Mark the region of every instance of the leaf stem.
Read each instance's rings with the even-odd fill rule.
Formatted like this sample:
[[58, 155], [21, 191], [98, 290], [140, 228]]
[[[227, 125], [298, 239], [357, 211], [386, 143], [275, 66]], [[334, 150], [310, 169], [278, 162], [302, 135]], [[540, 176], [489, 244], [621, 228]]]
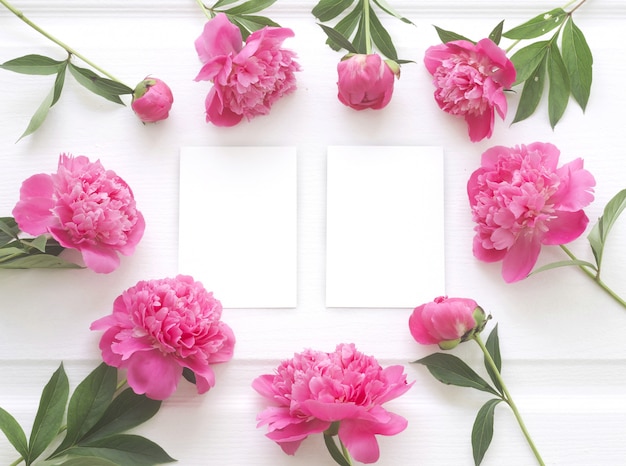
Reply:
[[365, 28], [366, 48], [366, 54], [372, 54], [372, 44], [370, 22], [370, 0], [363, 0], [363, 16]]
[[204, 4], [202, 0], [196, 0], [197, 4], [198, 4], [205, 15], [209, 20], [213, 18], [215, 16], [212, 10], [208, 9]]
[[122, 84], [122, 82], [94, 63], [71, 47], [47, 32], [34, 23], [23, 14], [24, 13], [16, 8], [6, 0], [0, 0], [0, 4], [6, 8], [21, 20], [36, 31], [43, 35], [45, 37], [61, 47], [70, 55], [74, 55], [100, 73], [112, 80]]
[[493, 371], [502, 389], [504, 395], [503, 399], [509, 406], [513, 412], [524, 435], [528, 443], [536, 458], [539, 465], [546, 466], [540, 455], [527, 429], [519, 411], [511, 396], [497, 367], [494, 361], [482, 340], [479, 334], [475, 334], [473, 338], [479, 346], [484, 354], [485, 359]]
[[15, 461], [8, 466], [16, 466], [18, 465], [23, 461], [25, 460], [21, 457]]
[[[567, 13], [570, 16], [580, 7], [588, 0], [582, 0], [571, 10]], [[573, 0], [564, 5], [563, 9], [567, 8], [569, 6], [574, 3], [575, 3], [576, 0]]]
[[[580, 269], [599, 286], [610, 296], [618, 303], [623, 307], [626, 308], [626, 301], [623, 299], [602, 281], [600, 277], [600, 269], [598, 269], [597, 273], [594, 273], [588, 268], [583, 265], [578, 265], [579, 269]], [[560, 245], [561, 249], [573, 260], [578, 260], [576, 256], [564, 245]]]
[[350, 454], [349, 452], [341, 440], [341, 439], [338, 438], [342, 453], [344, 457], [350, 466], [352, 466], [354, 464]]

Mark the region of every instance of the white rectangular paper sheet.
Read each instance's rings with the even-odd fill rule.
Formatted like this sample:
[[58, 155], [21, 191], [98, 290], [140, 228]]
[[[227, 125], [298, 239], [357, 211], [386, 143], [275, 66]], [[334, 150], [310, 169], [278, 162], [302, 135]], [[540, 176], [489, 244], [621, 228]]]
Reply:
[[297, 180], [295, 147], [183, 147], [180, 156], [179, 272], [189, 274], [204, 284], [226, 308], [275, 308], [296, 307], [297, 271]]
[[327, 246], [326, 269], [326, 307], [414, 307], [445, 293], [443, 152], [441, 147], [391, 147], [332, 146], [328, 148], [327, 173]]

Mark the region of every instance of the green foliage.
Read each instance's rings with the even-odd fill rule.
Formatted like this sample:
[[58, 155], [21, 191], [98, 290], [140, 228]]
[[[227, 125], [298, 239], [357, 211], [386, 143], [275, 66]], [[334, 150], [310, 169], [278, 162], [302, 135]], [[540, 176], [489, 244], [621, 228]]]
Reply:
[[385, 0], [320, 0], [311, 11], [320, 23], [337, 20], [333, 27], [320, 24], [327, 36], [327, 44], [334, 50], [346, 49], [349, 53], [368, 54], [372, 53], [374, 46], [384, 56], [399, 63], [406, 63], [410, 61], [398, 59], [396, 48], [390, 35], [381, 22], [376, 11], [384, 13], [409, 24], [413, 24], [410, 20], [398, 13]]
[[325, 444], [331, 456], [336, 463], [341, 466], [352, 466], [351, 462], [346, 459], [337, 445], [334, 439], [334, 435], [324, 432], [323, 436]]
[[[157, 444], [141, 436], [124, 434], [126, 430], [137, 426], [154, 416], [162, 403], [137, 394], [130, 389], [126, 389], [116, 396], [117, 370], [102, 363], [85, 378], [74, 390], [67, 407], [67, 428], [60, 444], [44, 463], [62, 466], [149, 466], [175, 461]], [[32, 464], [62, 433], [61, 425], [65, 415], [69, 392], [69, 383], [61, 364], [44, 388], [29, 440], [27, 441], [23, 429], [9, 413], [0, 408], [0, 428], [28, 466]]]
[[0, 219], [0, 268], [11, 269], [40, 268], [79, 268], [81, 267], [73, 263], [66, 261], [58, 256], [64, 249], [58, 242], [50, 238], [46, 235], [41, 235], [35, 238], [29, 239], [19, 237], [19, 228], [12, 217], [4, 217]]
[[614, 224], [626, 206], [626, 188], [617, 193], [607, 204], [604, 209], [603, 214], [592, 228], [588, 236], [588, 240], [597, 264], [597, 273], [599, 276], [601, 267], [604, 249], [608, 236]]
[[281, 26], [268, 17], [254, 14], [258, 13], [274, 4], [277, 0], [219, 0], [211, 7], [204, 7], [213, 18], [218, 13], [223, 13], [228, 17], [229, 21], [239, 28], [244, 40], [253, 32], [267, 26], [276, 27]]
[[476, 466], [480, 465], [489, 446], [492, 440], [494, 431], [494, 419], [495, 409], [498, 404], [504, 400], [500, 399], [491, 399], [482, 406], [478, 412], [472, 429], [471, 439], [474, 462]]

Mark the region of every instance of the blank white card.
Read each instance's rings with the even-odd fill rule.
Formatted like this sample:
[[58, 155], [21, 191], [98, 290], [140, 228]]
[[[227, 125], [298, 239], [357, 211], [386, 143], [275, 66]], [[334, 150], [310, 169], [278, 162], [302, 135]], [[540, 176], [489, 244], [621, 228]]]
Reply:
[[296, 307], [297, 267], [297, 180], [295, 147], [183, 147], [180, 156], [179, 273], [191, 275], [205, 285], [226, 308], [273, 308]]
[[326, 307], [365, 307], [410, 308], [432, 300], [436, 296], [445, 294], [443, 152], [441, 147], [392, 147], [330, 146], [328, 150], [327, 167], [327, 228]]

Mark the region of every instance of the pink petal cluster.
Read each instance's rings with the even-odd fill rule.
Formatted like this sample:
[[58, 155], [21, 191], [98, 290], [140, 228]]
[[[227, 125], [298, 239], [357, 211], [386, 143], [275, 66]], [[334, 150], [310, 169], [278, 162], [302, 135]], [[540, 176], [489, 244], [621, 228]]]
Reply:
[[364, 355], [357, 350], [353, 344], [339, 344], [332, 353], [310, 350], [295, 354], [293, 358], [282, 362], [273, 374], [262, 375], [253, 381], [253, 389], [272, 402], [272, 406], [265, 409], [257, 418], [259, 422], [258, 426], [268, 425], [267, 437], [277, 442], [286, 453], [293, 455], [307, 435], [324, 432], [334, 423], [338, 423], [338, 437], [355, 460], [365, 463], [373, 463], [379, 459], [379, 448], [375, 435], [395, 435], [407, 427], [407, 419], [383, 409], [382, 404], [405, 393], [413, 385], [407, 383], [402, 366], [398, 365], [382, 368], [374, 357]]
[[370, 109], [380, 109], [386, 106], [392, 98], [395, 78], [399, 73], [399, 67], [394, 63], [394, 69], [377, 54], [355, 54], [349, 56], [338, 63], [337, 69], [338, 73], [338, 98], [343, 104], [357, 110]]
[[213, 86], [205, 101], [206, 113], [206, 120], [218, 126], [235, 126], [245, 117], [249, 120], [256, 116], [268, 114], [273, 104], [282, 97], [296, 90], [295, 72], [301, 69], [295, 59], [295, 53], [281, 47], [284, 40], [294, 35], [290, 29], [277, 27], [265, 27], [250, 34], [243, 45], [240, 29], [230, 22], [224, 13], [220, 13], [206, 23], [202, 34], [195, 42], [195, 47], [201, 61], [204, 65], [195, 79], [213, 81]]
[[506, 56], [505, 52], [489, 39], [483, 39], [476, 44], [463, 40], [452, 41], [447, 43], [429, 47], [425, 53], [424, 62], [427, 69], [433, 76], [433, 82], [436, 88], [434, 95], [437, 103], [442, 110], [453, 115], [463, 116], [468, 126], [470, 140], [474, 142], [491, 137], [493, 131], [495, 116], [494, 109], [504, 119], [507, 112], [507, 102], [503, 90], [509, 88], [515, 81], [516, 71], [512, 63]]
[[562, 245], [575, 239], [583, 233], [589, 221], [582, 209], [592, 202], [595, 179], [583, 166], [583, 160], [579, 158], [557, 168], [560, 152], [553, 144], [537, 142], [511, 148], [500, 146], [492, 147], [482, 154], [481, 167], [472, 174], [468, 182], [467, 190], [474, 220], [477, 224], [473, 247], [474, 256], [485, 262], [503, 261], [502, 274], [505, 282], [513, 282], [523, 279], [529, 274], [536, 262], [542, 245]]
[[99, 161], [92, 162], [86, 157], [60, 154], [57, 173], [34, 175], [23, 182], [20, 191], [20, 199], [12, 213], [21, 231], [33, 235], [49, 234], [64, 247], [80, 251], [86, 266], [100, 273], [109, 273], [116, 269], [120, 262], [118, 254], [131, 255], [144, 233], [145, 223], [142, 214], [137, 210], [132, 191], [125, 181], [110, 170], [106, 170]]
[[443, 349], [450, 349], [469, 338], [475, 331], [480, 332], [485, 320], [485, 313], [474, 300], [466, 298], [458, 298], [438, 297], [432, 302], [423, 304], [415, 308], [409, 319], [409, 329], [412, 336], [418, 343], [426, 345], [437, 344]]
[[99, 344], [104, 362], [113, 367], [127, 369], [127, 380], [130, 387], [138, 394], [145, 394], [150, 398], [160, 400], [168, 398], [176, 389], [185, 367], [194, 373], [198, 394], [206, 393], [215, 383], [215, 376], [210, 364], [229, 361], [233, 355], [235, 337], [230, 327], [221, 321], [222, 306], [220, 302], [198, 282], [189, 276], [179, 275], [174, 278], [141, 281], [125, 291], [115, 300], [112, 313], [92, 323], [91, 330], [105, 330]]
[[165, 82], [159, 79], [147, 77], [135, 88], [131, 105], [132, 109], [142, 122], [156, 122], [167, 118], [173, 103], [173, 96], [170, 88]]

